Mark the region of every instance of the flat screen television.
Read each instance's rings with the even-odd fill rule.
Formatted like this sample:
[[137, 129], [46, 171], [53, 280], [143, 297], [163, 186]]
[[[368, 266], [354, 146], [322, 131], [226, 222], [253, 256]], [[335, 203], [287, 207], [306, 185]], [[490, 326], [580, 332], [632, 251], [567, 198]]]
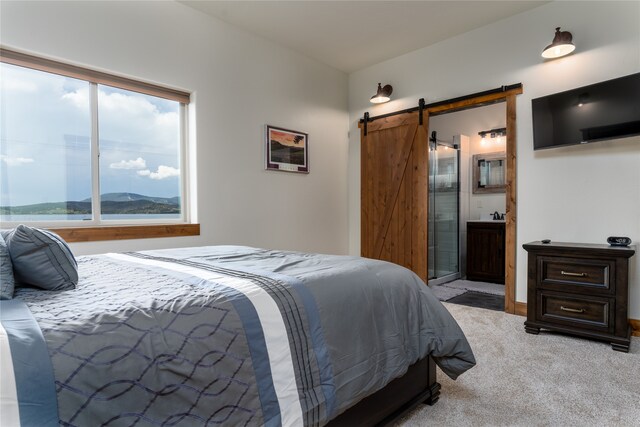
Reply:
[[539, 98], [532, 99], [534, 150], [537, 150], [640, 135], [640, 72], [631, 75]]

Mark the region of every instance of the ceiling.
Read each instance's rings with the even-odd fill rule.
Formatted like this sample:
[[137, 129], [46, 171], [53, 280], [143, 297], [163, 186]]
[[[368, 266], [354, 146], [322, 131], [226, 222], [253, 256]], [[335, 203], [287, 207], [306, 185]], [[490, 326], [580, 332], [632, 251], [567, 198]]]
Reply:
[[283, 46], [287, 47], [335, 68], [349, 73], [492, 23], [539, 6], [548, 1], [312, 1], [300, 0], [296, 1], [179, 1], [186, 5]]

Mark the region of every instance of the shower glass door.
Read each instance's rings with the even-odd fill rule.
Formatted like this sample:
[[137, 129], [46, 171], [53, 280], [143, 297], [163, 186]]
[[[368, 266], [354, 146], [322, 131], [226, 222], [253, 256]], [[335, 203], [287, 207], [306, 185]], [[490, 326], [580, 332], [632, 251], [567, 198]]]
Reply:
[[443, 283], [460, 277], [459, 262], [459, 171], [460, 155], [456, 145], [432, 141], [430, 145], [429, 160], [429, 192], [428, 233], [428, 268], [429, 284]]

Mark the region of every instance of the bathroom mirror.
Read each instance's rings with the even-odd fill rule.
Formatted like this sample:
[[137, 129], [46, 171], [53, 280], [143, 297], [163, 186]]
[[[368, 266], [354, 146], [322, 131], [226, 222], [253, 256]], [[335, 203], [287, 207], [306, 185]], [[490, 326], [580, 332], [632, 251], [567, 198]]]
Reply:
[[473, 194], [492, 193], [505, 193], [505, 183], [506, 161], [505, 152], [496, 152], [494, 153], [486, 153], [473, 155], [472, 159], [473, 169]]

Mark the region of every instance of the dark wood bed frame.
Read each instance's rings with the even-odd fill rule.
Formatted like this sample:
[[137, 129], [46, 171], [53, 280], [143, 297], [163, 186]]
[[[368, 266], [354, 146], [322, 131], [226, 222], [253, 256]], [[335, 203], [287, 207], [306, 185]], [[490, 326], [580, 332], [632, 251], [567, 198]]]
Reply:
[[403, 376], [394, 380], [382, 389], [364, 399], [328, 423], [329, 427], [348, 426], [384, 426], [389, 425], [422, 403], [432, 405], [438, 401], [441, 387], [436, 381], [436, 365], [432, 358], [428, 356], [409, 367], [407, 373]]

